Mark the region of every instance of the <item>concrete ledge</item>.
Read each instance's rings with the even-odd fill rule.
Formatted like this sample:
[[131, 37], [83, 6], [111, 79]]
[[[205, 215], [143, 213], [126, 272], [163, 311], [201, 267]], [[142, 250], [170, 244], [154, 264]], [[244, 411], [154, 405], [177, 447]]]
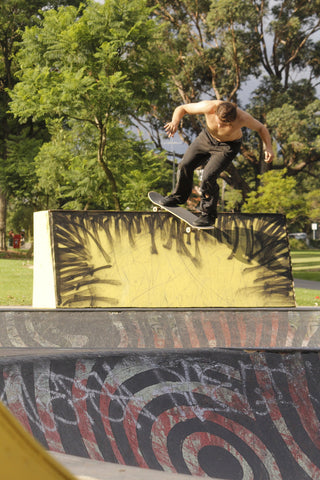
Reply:
[[105, 349], [125, 348], [138, 350], [152, 348], [213, 348], [218, 347], [251, 348], [284, 348], [288, 347], [311, 348], [320, 347], [320, 308], [279, 308], [275, 309], [259, 308], [252, 309], [248, 308], [237, 309], [233, 308], [173, 309], [52, 309], [0, 309], [0, 349], [18, 348], [85, 349], [96, 348]]
[[[173, 473], [127, 466], [108, 462], [102, 462], [83, 458], [71, 455], [62, 454], [55, 452], [50, 452], [50, 454], [74, 475], [81, 480], [150, 480], [152, 477], [152, 480], [190, 480], [190, 478], [202, 478], [204, 477], [193, 476]], [[212, 480], [220, 480], [216, 478]]]

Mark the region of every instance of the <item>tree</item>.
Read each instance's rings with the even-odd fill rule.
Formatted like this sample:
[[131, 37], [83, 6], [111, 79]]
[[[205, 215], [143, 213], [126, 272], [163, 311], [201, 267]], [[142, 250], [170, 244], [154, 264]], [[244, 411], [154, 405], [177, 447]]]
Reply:
[[[70, 128], [71, 122], [77, 122], [84, 127], [89, 123], [96, 131], [97, 135], [95, 141], [96, 157], [107, 179], [112, 198], [108, 202], [111, 208], [121, 209], [118, 179], [115, 170], [112, 169], [114, 154], [112, 139], [116, 126], [128, 129], [131, 124], [131, 117], [141, 116], [150, 109], [151, 99], [155, 102], [166, 82], [165, 62], [160, 49], [154, 49], [153, 43], [159, 35], [159, 28], [150, 17], [151, 10], [145, 6], [145, 0], [111, 0], [102, 5], [91, 2], [86, 8], [67, 7], [44, 12], [44, 18], [39, 24], [25, 30], [21, 47], [17, 57], [20, 65], [19, 82], [11, 93], [11, 108], [15, 116], [25, 123], [31, 116], [34, 121], [51, 118], [63, 119]], [[117, 163], [122, 160], [118, 156]]]
[[[256, 53], [256, 37], [253, 26], [257, 23], [257, 13], [252, 0], [211, 1], [207, 0], [198, 1], [188, 0], [182, 2], [178, 0], [150, 0], [150, 4], [156, 5], [154, 14], [158, 22], [164, 25], [162, 43], [166, 45], [168, 53], [174, 61], [170, 62], [170, 78], [168, 100], [154, 114], [158, 114], [160, 129], [163, 125], [163, 118], [170, 118], [173, 109], [177, 104], [195, 102], [206, 97], [236, 101], [240, 87], [250, 75], [258, 73], [259, 57]], [[185, 119], [179, 132], [184, 141], [190, 143], [194, 133], [199, 133], [203, 125], [203, 121], [193, 117]]]
[[[106, 180], [103, 169], [97, 167], [96, 153], [97, 137], [96, 128], [89, 123], [83, 124], [74, 120], [69, 120], [66, 128], [65, 120], [58, 119], [47, 122], [52, 139], [48, 142], [44, 143], [35, 159], [36, 170], [38, 178], [38, 187], [50, 198], [50, 208], [89, 209], [113, 209], [113, 204], [110, 184]], [[152, 189], [170, 188], [168, 183], [169, 173], [164, 163], [165, 156], [154, 152], [146, 142], [137, 138], [117, 124], [111, 129], [111, 120], [109, 124], [108, 157], [109, 166], [117, 180], [120, 203], [123, 209], [133, 209], [140, 210], [147, 207], [149, 203], [147, 196], [148, 191]]]
[[[158, 21], [164, 22], [166, 35], [164, 41], [177, 60], [170, 70], [171, 80], [167, 103], [157, 110], [159, 123], [151, 126], [162, 128], [163, 118], [170, 118], [172, 109], [178, 104], [197, 101], [203, 98], [215, 98], [236, 101], [240, 107], [245, 107], [257, 118], [271, 129], [275, 147], [280, 146], [276, 168], [287, 167], [287, 175], [309, 171], [307, 166], [320, 161], [318, 146], [319, 125], [312, 117], [316, 107], [316, 88], [319, 83], [319, 58], [320, 42], [316, 40], [320, 30], [319, 10], [320, 0], [284, 0], [256, 2], [252, 0], [220, 0], [204, 1], [154, 0], [153, 4], [158, 4], [155, 11]], [[258, 186], [261, 176], [268, 168], [264, 161], [261, 140], [254, 132], [245, 131], [241, 155], [238, 159], [236, 169], [233, 165], [228, 172], [223, 174], [224, 179], [236, 189], [241, 190], [244, 199], [251, 189]], [[279, 124], [285, 125], [293, 110], [303, 123], [303, 132], [299, 133], [298, 143], [306, 145], [313, 139], [312, 149], [304, 152], [303, 162], [297, 150], [294, 166], [292, 153], [298, 144], [289, 131], [280, 138], [277, 128]], [[203, 126], [203, 119], [184, 118], [179, 134], [187, 144]], [[241, 93], [247, 88], [246, 80], [256, 78], [257, 88], [249, 95], [250, 103], [244, 106]], [[161, 140], [161, 135], [153, 133], [155, 141]]]
[[[35, 164], [42, 190], [45, 184], [45, 168], [49, 172], [50, 159], [58, 162], [60, 178], [51, 178], [50, 191], [56, 195], [60, 205], [71, 205], [74, 201], [81, 209], [99, 204], [103, 198], [88, 196], [90, 188], [106, 194], [109, 208], [126, 208], [128, 198], [123, 192], [122, 185], [134, 186], [130, 180], [142, 170], [137, 183], [143, 187], [148, 170], [138, 162], [136, 152], [142, 152], [142, 157], [151, 160], [144, 143], [135, 143], [129, 132], [133, 124], [149, 133], [157, 151], [163, 150], [163, 125], [170, 117], [176, 104], [198, 101], [203, 98], [221, 98], [237, 102], [270, 128], [278, 155], [273, 167], [280, 170], [286, 167], [286, 176], [295, 176], [297, 191], [313, 188], [305, 179], [307, 175], [317, 176], [319, 165], [319, 124], [313, 114], [319, 107], [315, 97], [319, 74], [319, 55], [320, 45], [315, 36], [319, 31], [319, 0], [283, 0], [256, 2], [252, 0], [184, 0], [148, 0], [149, 9], [144, 1], [109, 0], [105, 5], [90, 4], [87, 8], [62, 8], [58, 12], [48, 11], [40, 15], [36, 27], [26, 29], [19, 61], [21, 67], [20, 82], [14, 89], [12, 108], [16, 116], [27, 122], [62, 120], [64, 132], [69, 129], [67, 145], [59, 144], [64, 135], [52, 134], [53, 143], [44, 145], [36, 156]], [[245, 131], [241, 154], [227, 172], [223, 172], [224, 180], [238, 191], [227, 201], [239, 208], [239, 191], [243, 202], [251, 190], [258, 187], [265, 169], [260, 138], [253, 132]], [[188, 144], [204, 125], [203, 118], [184, 117], [179, 135]], [[102, 188], [99, 174], [94, 178], [95, 159], [89, 151], [96, 148], [96, 156], [109, 182]], [[249, 105], [245, 105], [241, 93], [253, 76], [259, 86], [251, 93]], [[119, 168], [119, 155], [124, 157], [127, 150], [126, 167], [135, 172], [132, 177]], [[86, 158], [73, 152], [72, 144], [86, 149]], [[81, 162], [91, 170], [90, 180], [82, 174]], [[72, 170], [60, 170], [64, 163]], [[84, 142], [81, 132], [89, 135]], [[113, 142], [116, 131], [118, 142]]]
[[252, 192], [248, 195], [245, 203], [242, 208], [242, 212], [253, 213], [279, 213], [285, 215], [289, 226], [303, 227], [308, 217], [309, 213], [307, 202], [304, 198], [297, 194], [296, 189], [296, 180], [292, 177], [286, 177], [286, 169], [279, 171], [269, 171], [261, 175], [261, 183], [257, 190]]
[[320, 189], [316, 189], [306, 194], [306, 199], [308, 203], [310, 211], [310, 213], [309, 217], [311, 221], [311, 222], [315, 222], [320, 223]]
[[268, 122], [273, 131], [278, 147], [278, 154], [281, 158], [281, 166], [286, 168], [289, 175], [295, 175], [303, 170], [307, 169], [315, 163], [319, 162], [320, 158], [320, 119], [315, 114], [320, 107], [320, 100], [314, 100], [303, 108], [298, 109], [294, 102], [288, 103], [284, 103], [281, 107], [273, 109], [267, 116]]
[[[274, 139], [274, 145], [277, 152], [277, 159], [274, 163], [274, 169], [285, 169], [287, 176], [311, 173], [320, 158], [319, 140], [320, 130], [320, 123], [313, 114], [320, 107], [317, 98], [316, 89], [319, 84], [319, 53], [320, 43], [317, 39], [320, 31], [320, 22], [318, 13], [320, 5], [319, 0], [310, 2], [306, 0], [265, 2], [265, 14], [261, 16], [261, 20], [257, 27], [259, 41], [257, 45], [260, 53], [261, 77], [260, 84], [253, 93], [250, 102], [251, 113], [268, 126]], [[261, 161], [258, 160], [259, 146], [252, 136], [244, 155], [249, 165], [254, 170], [257, 186], [259, 179], [259, 174], [263, 172]]]
[[[11, 187], [17, 186], [17, 173], [19, 170], [15, 164], [15, 158], [11, 154], [14, 148], [13, 144], [16, 139], [16, 144], [33, 139], [33, 146], [37, 138], [41, 144], [39, 126], [35, 130], [30, 122], [23, 128], [13, 117], [9, 110], [9, 91], [12, 90], [17, 81], [16, 74], [17, 67], [15, 59], [15, 54], [19, 47], [19, 42], [21, 38], [21, 32], [25, 26], [33, 24], [35, 15], [41, 15], [40, 9], [49, 8], [56, 8], [60, 5], [67, 4], [79, 5], [80, 0], [53, 0], [49, 1], [39, 0], [2, 0], [0, 4], [0, 114], [0, 250], [6, 249], [6, 244], [5, 240], [6, 234], [6, 218], [8, 198], [17, 191]], [[30, 157], [25, 159], [24, 169], [29, 164]], [[21, 164], [24, 157], [19, 156], [18, 160]], [[10, 171], [16, 177], [12, 181]], [[30, 151], [25, 147], [24, 152]], [[20, 191], [22, 187], [20, 183], [19, 187]]]

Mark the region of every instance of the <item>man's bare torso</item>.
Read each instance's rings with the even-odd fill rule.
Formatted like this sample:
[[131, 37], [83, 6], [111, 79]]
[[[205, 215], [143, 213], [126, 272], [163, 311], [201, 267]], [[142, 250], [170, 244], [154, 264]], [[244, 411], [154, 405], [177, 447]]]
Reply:
[[272, 145], [272, 140], [269, 132], [266, 126], [246, 112], [238, 108], [236, 119], [230, 123], [223, 123], [215, 113], [219, 104], [221, 104], [221, 99], [187, 104], [181, 105], [175, 108], [171, 121], [164, 125], [165, 130], [170, 138], [174, 136], [182, 119], [186, 114], [195, 115], [201, 114], [205, 115], [208, 130], [214, 138], [221, 142], [235, 141], [242, 139], [242, 128], [245, 127], [257, 132], [262, 140], [265, 152], [265, 161], [270, 164], [274, 157]]
[[220, 121], [220, 120], [214, 112], [205, 114], [206, 122], [209, 133], [216, 139], [221, 142], [225, 142], [238, 140], [242, 138], [242, 132], [241, 127], [243, 126], [242, 111], [237, 108], [237, 117], [234, 122], [228, 123], [224, 123]]

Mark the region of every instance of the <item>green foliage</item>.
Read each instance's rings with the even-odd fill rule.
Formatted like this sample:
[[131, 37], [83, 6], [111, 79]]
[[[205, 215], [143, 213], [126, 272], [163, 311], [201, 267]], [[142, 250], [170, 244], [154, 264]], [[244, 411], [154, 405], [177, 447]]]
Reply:
[[[65, 122], [57, 120], [50, 122], [51, 141], [44, 144], [35, 160], [37, 173], [39, 180], [39, 187], [56, 202], [51, 208], [80, 209], [113, 209], [110, 187], [106, 181], [103, 170], [97, 167], [96, 151], [98, 140], [98, 134], [95, 128], [90, 124], [80, 124], [74, 121]], [[131, 133], [127, 132], [117, 124], [108, 123], [108, 158], [109, 164], [117, 180], [120, 202], [123, 209], [131, 209], [140, 210], [148, 206], [147, 192], [153, 189], [158, 189], [168, 188], [169, 173], [164, 154], [160, 155], [154, 152], [146, 142], [139, 140]]]
[[[51, 141], [25, 133], [20, 136], [27, 147], [19, 149], [11, 135], [10, 160], [2, 162], [3, 179], [1, 184], [39, 206], [46, 195], [47, 205], [68, 208], [145, 208], [144, 192], [153, 188], [169, 191], [169, 173], [159, 153], [162, 149], [163, 126], [176, 104], [208, 98], [223, 98], [241, 102], [240, 92], [248, 78], [255, 76], [259, 85], [250, 99], [249, 109], [259, 120], [270, 128], [277, 154], [274, 164], [277, 169], [287, 167], [287, 178], [295, 176], [294, 190], [299, 201], [304, 202], [304, 192], [319, 188], [320, 123], [314, 113], [320, 109], [315, 88], [319, 74], [319, 43], [315, 40], [320, 28], [318, 15], [319, 1], [262, 2], [227, 0], [187, 0], [181, 3], [174, 0], [110, 0], [101, 5], [95, 2], [86, 3], [55, 1], [54, 6], [75, 3], [75, 7], [62, 7], [57, 10], [45, 9], [27, 22], [22, 44], [16, 42], [22, 32], [17, 30], [11, 57], [16, 69], [16, 60], [20, 63], [19, 82], [12, 93], [12, 112], [24, 122], [45, 121], [50, 129]], [[228, 210], [237, 209], [249, 190], [258, 187], [266, 168], [261, 141], [255, 133], [245, 130], [243, 147], [228, 180], [234, 188], [226, 189], [225, 204]], [[179, 134], [188, 144], [203, 125], [203, 118], [185, 117]], [[132, 137], [132, 125], [142, 125], [144, 134], [149, 132], [157, 151], [148, 153], [152, 146]], [[310, 203], [309, 196], [307, 209], [288, 198], [288, 202], [298, 214], [298, 224], [302, 222]], [[290, 215], [290, 209], [284, 200], [275, 209]], [[275, 210], [274, 200], [267, 204], [258, 207]], [[269, 195], [249, 194], [248, 200]], [[22, 0], [3, 3], [7, 6], [17, 2], [22, 5]], [[13, 132], [9, 134], [21, 135], [21, 127]], [[314, 182], [306, 181], [309, 175], [314, 175]], [[18, 47], [20, 53], [14, 58], [13, 53]], [[32, 182], [36, 174], [40, 180]], [[57, 120], [56, 129], [51, 125]]]
[[[158, 108], [152, 127], [159, 130], [164, 123], [163, 118], [170, 118], [172, 109], [177, 104], [197, 101], [202, 98], [228, 99], [236, 102], [241, 108], [250, 99], [246, 108], [271, 131], [274, 148], [277, 154], [275, 164], [277, 168], [287, 167], [290, 175], [316, 174], [314, 164], [319, 163], [319, 119], [314, 118], [314, 112], [320, 109], [316, 95], [319, 73], [319, 52], [320, 44], [317, 40], [320, 31], [319, 10], [320, 1], [297, 0], [272, 2], [268, 1], [262, 2], [227, 0], [200, 1], [150, 0], [151, 4], [156, 5], [155, 16], [164, 26], [164, 36], [163, 40], [175, 61], [171, 63], [168, 96], [170, 100]], [[259, 176], [269, 168], [265, 164], [262, 142], [255, 132], [244, 130], [244, 140], [241, 153], [241, 161], [237, 161], [236, 167], [230, 175], [230, 183], [245, 196], [249, 188], [256, 188], [259, 183]], [[185, 116], [179, 133], [188, 145], [204, 125], [203, 117]], [[249, 91], [250, 86], [245, 82], [253, 77], [257, 79], [254, 93]], [[159, 135], [153, 134], [153, 138], [159, 141]]]
[[305, 241], [296, 239], [294, 238], [289, 238], [289, 242], [290, 250], [294, 250], [299, 251], [308, 250], [309, 247], [308, 246]]
[[306, 200], [309, 206], [310, 212], [310, 216], [309, 216], [313, 223], [314, 222], [320, 222], [320, 189], [315, 189], [317, 190], [313, 190], [305, 195]]
[[[154, 16], [163, 27], [161, 48], [166, 45], [169, 71], [167, 101], [162, 102], [152, 114], [154, 118], [151, 123], [152, 127], [159, 130], [163, 128], [163, 123], [171, 117], [171, 111], [177, 104], [195, 102], [205, 98], [221, 98], [237, 101], [237, 93], [243, 83], [251, 75], [258, 74], [258, 66], [259, 58], [256, 46], [257, 40], [254, 30], [254, 21], [257, 17], [256, 9], [249, 0], [239, 2], [235, 0], [227, 1], [213, 1], [205, 0], [201, 1], [187, 0], [182, 2], [163, 0], [149, 0], [149, 3], [155, 6]], [[186, 116], [183, 121], [183, 127], [179, 133], [186, 143], [190, 143], [195, 133], [199, 133], [204, 124], [202, 117]], [[154, 136], [159, 142], [159, 135]]]
[[[35, 159], [35, 166], [38, 179], [38, 186], [48, 197], [53, 198], [50, 208], [61, 208], [64, 206], [67, 208], [76, 209], [88, 207], [91, 203], [92, 196], [104, 195], [100, 187], [105, 183], [104, 176], [102, 170], [96, 167], [96, 157], [92, 149], [96, 136], [96, 130], [90, 125], [85, 124], [82, 126], [76, 122], [72, 122], [72, 127], [62, 120], [56, 120], [48, 122], [49, 131], [52, 139], [48, 142], [44, 143]], [[92, 206], [95, 207], [94, 201]]]
[[278, 171], [272, 170], [260, 176], [261, 183], [257, 190], [249, 194], [242, 208], [242, 212], [253, 213], [279, 213], [285, 215], [288, 223], [288, 225], [303, 226], [308, 216], [308, 211], [307, 204], [304, 198], [298, 195], [295, 190], [296, 184], [295, 178], [286, 176], [286, 169]]
[[[18, 55], [20, 66], [20, 81], [11, 94], [11, 110], [22, 121], [26, 121], [30, 116], [35, 120], [45, 119], [52, 130], [52, 118], [64, 121], [70, 130], [55, 131], [51, 142], [44, 145], [37, 159], [39, 184], [47, 194], [54, 195], [58, 203], [73, 208], [88, 208], [93, 205], [108, 208], [122, 208], [128, 205], [128, 194], [124, 197], [122, 189], [128, 185], [130, 194], [142, 188], [145, 193], [150, 187], [150, 181], [158, 175], [138, 179], [135, 164], [132, 160], [132, 147], [144, 142], [135, 141], [127, 132], [134, 118], [150, 110], [151, 98], [156, 101], [165, 85], [165, 61], [161, 61], [161, 51], [153, 48], [153, 41], [157, 40], [159, 28], [153, 20], [149, 18], [151, 10], [147, 8], [144, 0], [111, 0], [102, 5], [90, 1], [86, 9], [70, 7], [44, 12], [43, 19], [39, 24], [25, 30], [22, 45]], [[130, 159], [125, 161], [124, 169], [131, 181], [126, 184], [118, 167], [123, 158]], [[49, 170], [53, 162], [60, 166], [55, 173]], [[144, 151], [141, 158], [150, 167], [147, 156]], [[138, 183], [135, 188], [129, 187], [135, 177]], [[100, 172], [96, 170], [97, 161], [101, 168]], [[148, 170], [140, 165], [140, 172]], [[129, 175], [132, 167], [134, 174]]]
[[260, 12], [251, 0], [245, 0], [240, 2], [236, 0], [212, 0], [210, 8], [207, 18], [208, 28], [212, 42], [211, 49], [217, 57], [213, 71], [217, 98], [226, 98], [232, 100], [237, 100], [237, 92], [249, 75], [258, 75], [259, 57], [259, 50], [256, 48], [259, 41], [256, 25], [259, 24]]
[[[318, 249], [320, 249], [320, 239], [314, 239], [316, 240], [311, 239], [310, 242], [310, 244], [311, 248]], [[319, 282], [320, 280], [320, 272], [319, 274]]]
[[280, 2], [272, 4], [272, 10], [273, 18], [270, 24], [270, 29], [274, 32], [275, 38], [274, 65], [274, 71], [277, 76], [283, 75], [285, 81], [289, 81], [289, 70], [293, 67], [299, 66], [301, 68], [305, 68], [310, 65], [310, 57], [314, 54], [315, 44], [312, 40], [312, 34], [319, 30], [319, 18], [318, 14], [320, 6], [319, 0], [314, 0], [310, 2], [306, 0], [302, 1], [293, 0], [288, 2]]
[[279, 155], [282, 159], [283, 164], [292, 174], [296, 172], [301, 171], [316, 162], [320, 155], [320, 119], [314, 115], [320, 108], [320, 100], [315, 100], [303, 107], [298, 108], [292, 103], [284, 103], [281, 107], [275, 108], [267, 114], [267, 120], [279, 147]]
[[28, 198], [32, 203], [37, 188], [35, 181], [34, 160], [44, 139], [42, 135], [30, 134], [30, 128], [23, 128], [19, 134], [15, 135], [11, 134], [8, 138], [6, 143], [7, 147], [7, 156], [2, 162], [2, 175], [0, 178], [0, 183], [8, 194], [16, 198], [23, 198], [25, 203]]
[[150, 10], [146, 8], [144, 0], [112, 0], [101, 5], [91, 1], [86, 9], [80, 11], [74, 7], [62, 8], [45, 12], [43, 21], [39, 25], [26, 29], [23, 36], [23, 43], [18, 55], [20, 67], [20, 82], [13, 91], [11, 107], [14, 114], [24, 121], [31, 116], [35, 119], [44, 118], [48, 115], [68, 116], [89, 121], [94, 124], [104, 124], [110, 115], [123, 115], [126, 119], [133, 110], [137, 114], [143, 114], [149, 107], [148, 95], [152, 95], [161, 84], [161, 76], [157, 62], [158, 54], [152, 50], [152, 41], [157, 35], [155, 23], [148, 18]]
[[228, 186], [227, 184], [226, 186], [224, 196], [224, 206], [226, 211], [232, 211], [230, 212], [239, 211], [240, 207], [243, 202], [243, 198], [242, 191]]
[[34, 209], [32, 206], [24, 205], [18, 202], [12, 202], [8, 214], [7, 230], [12, 229], [16, 233], [20, 233], [23, 229], [26, 235], [26, 239], [30, 239], [33, 234], [33, 217]]
[[[0, 5], [0, 249], [5, 249], [5, 239], [7, 206], [15, 196], [22, 202], [28, 201], [39, 207], [39, 197], [35, 194], [33, 185], [37, 184], [34, 175], [34, 164], [32, 156], [40, 145], [41, 130], [45, 136], [45, 124], [33, 125], [29, 120], [27, 128], [21, 126], [9, 110], [9, 93], [17, 82], [17, 71], [18, 67], [15, 55], [19, 48], [22, 31], [26, 26], [30, 26], [41, 17], [41, 13], [47, 9], [69, 4], [78, 6], [81, 0], [53, 0], [49, 1], [37, 0], [1, 0]], [[12, 155], [13, 149], [20, 150], [17, 156]]]

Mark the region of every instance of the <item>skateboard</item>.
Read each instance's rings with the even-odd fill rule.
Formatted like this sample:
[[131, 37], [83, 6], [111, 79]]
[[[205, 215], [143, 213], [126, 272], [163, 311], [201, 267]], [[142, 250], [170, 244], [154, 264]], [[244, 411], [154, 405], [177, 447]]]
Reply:
[[157, 192], [152, 191], [148, 193], [148, 197], [150, 201], [154, 204], [153, 211], [157, 211], [162, 209], [169, 212], [183, 221], [187, 224], [186, 231], [188, 234], [193, 230], [210, 230], [214, 229], [214, 225], [208, 226], [198, 226], [193, 223], [199, 218], [188, 210], [182, 207], [178, 206], [162, 206], [161, 201], [165, 198]]

